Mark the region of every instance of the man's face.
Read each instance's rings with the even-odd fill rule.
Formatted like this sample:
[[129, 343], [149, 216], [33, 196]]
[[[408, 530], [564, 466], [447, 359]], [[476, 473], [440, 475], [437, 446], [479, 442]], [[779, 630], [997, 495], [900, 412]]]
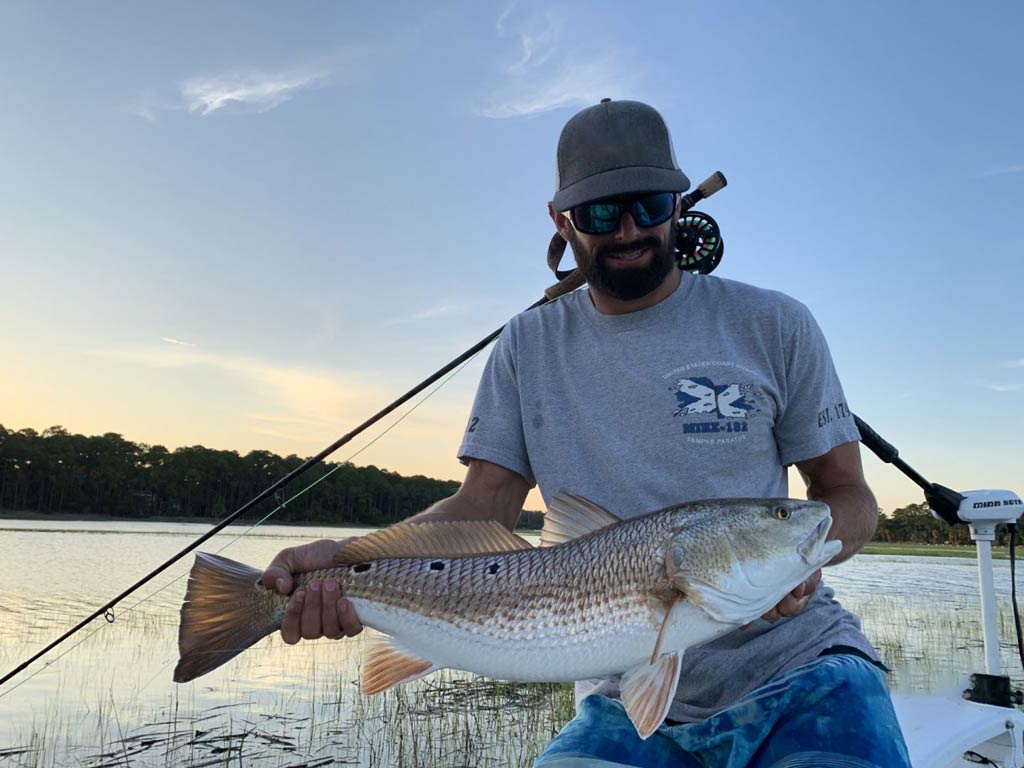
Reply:
[[637, 227], [630, 213], [625, 213], [615, 231], [605, 235], [592, 235], [580, 232], [570, 223], [563, 233], [573, 250], [577, 263], [591, 287], [616, 299], [629, 301], [645, 297], [660, 286], [676, 264], [677, 256], [675, 248], [678, 226], [675, 214], [662, 224], [646, 228]]

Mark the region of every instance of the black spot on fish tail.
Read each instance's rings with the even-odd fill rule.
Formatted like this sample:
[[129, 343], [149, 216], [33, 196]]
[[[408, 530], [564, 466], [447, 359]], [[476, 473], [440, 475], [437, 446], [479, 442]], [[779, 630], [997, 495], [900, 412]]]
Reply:
[[498, 563], [494, 563], [487, 567], [487, 573], [493, 575], [497, 573], [500, 567]]
[[354, 566], [352, 570], [357, 573], [361, 573], [367, 571], [371, 568], [371, 563], [361, 563]]
[[441, 561], [435, 561], [430, 564], [429, 569], [435, 571], [439, 571], [445, 569], [445, 564]]

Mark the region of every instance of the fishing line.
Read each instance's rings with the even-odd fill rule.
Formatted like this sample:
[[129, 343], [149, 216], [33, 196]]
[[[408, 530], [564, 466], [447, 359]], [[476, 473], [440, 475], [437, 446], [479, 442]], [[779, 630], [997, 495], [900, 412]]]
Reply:
[[[221, 553], [263, 524], [276, 513], [323, 481], [371, 447], [396, 427], [447, 384], [476, 358], [481, 350], [477, 350], [453, 370], [431, 390], [370, 441], [334, 467], [287, 499], [281, 502], [263, 517], [225, 543], [215, 553]], [[44, 663], [42, 667], [0, 693], [0, 700], [26, 683], [87, 641], [107, 626], [101, 624], [54, 658]], [[122, 611], [121, 616], [128, 614], [189, 575], [184, 572]], [[58, 640], [3, 678], [0, 683], [4, 682], [52, 648], [59, 644]], [[144, 691], [174, 660], [165, 665], [139, 692]], [[112, 614], [113, 602], [108, 604], [102, 615]], [[119, 598], [125, 597], [146, 582], [148, 578]], [[184, 550], [179, 556], [164, 565], [170, 565], [190, 550]], [[197, 545], [208, 539], [210, 535], [194, 543]], [[70, 637], [77, 629], [65, 635]], [[79, 626], [84, 628], [84, 623]]]

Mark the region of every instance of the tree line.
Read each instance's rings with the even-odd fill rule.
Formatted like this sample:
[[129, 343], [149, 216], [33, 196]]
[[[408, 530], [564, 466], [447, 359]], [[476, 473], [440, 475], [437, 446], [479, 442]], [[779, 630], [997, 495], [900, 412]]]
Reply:
[[[181, 447], [171, 451], [164, 446], [135, 443], [114, 432], [92, 437], [71, 433], [57, 425], [39, 433], [32, 429], [10, 430], [0, 424], [0, 509], [58, 515], [73, 514], [134, 518], [163, 517], [222, 519], [306, 461], [296, 455], [282, 456], [257, 449], [246, 454], [200, 446]], [[275, 522], [314, 522], [328, 524], [387, 525], [406, 518], [457, 491], [460, 483], [417, 476], [408, 477], [373, 466], [358, 467], [349, 463], [325, 462], [307, 472], [297, 484], [284, 489], [286, 506], [275, 514]], [[523, 512], [519, 527], [540, 527], [543, 519], [539, 512]], [[257, 519], [272, 508], [270, 499], [247, 514], [249, 519]], [[319, 480], [310, 490], [292, 499], [297, 490]]]
[[[967, 525], [952, 526], [934, 517], [926, 503], [922, 502], [895, 509], [892, 513], [881, 516], [873, 541], [881, 542], [967, 545], [972, 543]], [[1005, 525], [1000, 524], [996, 528], [994, 545], [1004, 546], [1009, 544], [1009, 532]]]
[[[75, 514], [133, 518], [160, 517], [222, 519], [305, 461], [296, 455], [282, 456], [258, 449], [245, 454], [199, 446], [181, 447], [171, 451], [164, 446], [135, 443], [114, 432], [95, 437], [71, 433], [57, 425], [39, 433], [32, 429], [9, 430], [0, 424], [0, 509], [47, 514]], [[275, 521], [333, 524], [387, 525], [406, 518], [457, 491], [460, 482], [432, 479], [420, 475], [408, 477], [378, 467], [326, 462], [310, 470], [294, 488], [286, 488], [284, 501], [315, 480], [321, 480], [276, 513]], [[874, 541], [970, 544], [966, 526], [950, 526], [932, 516], [926, 504], [905, 505], [880, 518]], [[518, 526], [539, 529], [543, 523], [542, 512], [523, 511]], [[248, 515], [254, 520], [271, 509], [269, 500]], [[996, 543], [1006, 544], [1006, 530], [1000, 525]]]

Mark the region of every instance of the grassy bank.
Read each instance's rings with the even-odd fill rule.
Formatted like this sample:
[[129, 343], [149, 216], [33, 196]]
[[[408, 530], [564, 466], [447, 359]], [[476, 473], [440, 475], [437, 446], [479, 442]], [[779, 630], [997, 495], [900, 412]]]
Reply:
[[[870, 542], [861, 549], [859, 554], [876, 555], [898, 555], [944, 557], [972, 558], [976, 556], [976, 548], [972, 545], [935, 545], [911, 543], [892, 543]], [[992, 553], [994, 559], [1009, 559], [1008, 548], [993, 546]]]

